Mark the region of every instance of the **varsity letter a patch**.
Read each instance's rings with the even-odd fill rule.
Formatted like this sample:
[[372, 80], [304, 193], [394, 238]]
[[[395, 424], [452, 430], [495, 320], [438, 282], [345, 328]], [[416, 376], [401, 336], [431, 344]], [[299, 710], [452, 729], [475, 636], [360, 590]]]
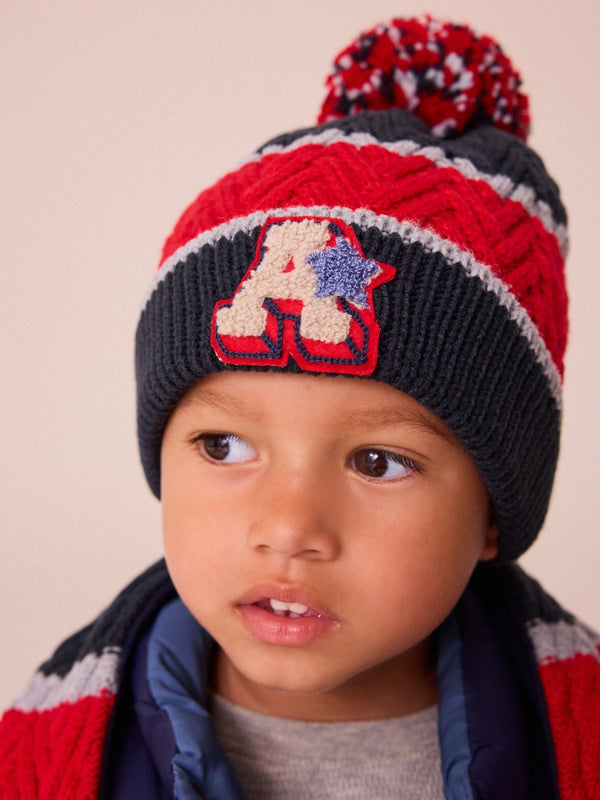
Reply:
[[373, 290], [396, 274], [394, 267], [365, 258], [353, 230], [343, 220], [314, 217], [269, 218], [260, 232], [255, 258], [232, 298], [218, 301], [213, 312], [211, 343], [221, 361], [231, 364], [262, 366], [286, 366], [290, 355], [302, 369], [310, 371], [370, 375], [376, 366], [380, 330], [373, 307]]

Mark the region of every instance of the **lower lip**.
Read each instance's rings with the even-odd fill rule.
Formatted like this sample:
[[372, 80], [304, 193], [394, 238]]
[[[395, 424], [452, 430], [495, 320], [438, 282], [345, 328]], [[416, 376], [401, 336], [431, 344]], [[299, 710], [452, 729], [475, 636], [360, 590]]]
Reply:
[[299, 647], [307, 645], [331, 632], [338, 625], [335, 621], [323, 616], [308, 616], [294, 618], [276, 615], [256, 605], [240, 605], [237, 610], [245, 626], [256, 638], [268, 643], [292, 647]]

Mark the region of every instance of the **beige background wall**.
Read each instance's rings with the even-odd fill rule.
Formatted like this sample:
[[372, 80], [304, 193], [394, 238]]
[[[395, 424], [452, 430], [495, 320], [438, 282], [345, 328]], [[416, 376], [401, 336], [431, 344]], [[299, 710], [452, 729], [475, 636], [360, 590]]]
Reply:
[[[0, 705], [5, 705], [58, 640], [91, 618], [126, 581], [160, 554], [159, 507], [146, 487], [136, 455], [132, 342], [140, 302], [157, 261], [160, 246], [179, 212], [204, 187], [273, 134], [313, 122], [320, 101], [322, 81], [334, 54], [362, 29], [390, 16], [416, 14], [427, 8], [410, 0], [307, 0], [303, 2], [222, 0], [0, 0], [0, 228], [2, 269], [0, 299], [0, 473]], [[531, 141], [559, 182], [570, 211], [572, 246], [569, 268], [572, 314], [562, 458], [552, 508], [543, 536], [523, 560], [526, 566], [583, 619], [600, 628], [600, 598], [597, 589], [600, 548], [597, 516], [599, 452], [598, 308], [600, 297], [597, 203], [599, 180], [598, 3], [588, 2], [429, 0], [428, 9], [441, 16], [467, 22], [498, 37], [521, 71], [532, 100], [534, 131]]]

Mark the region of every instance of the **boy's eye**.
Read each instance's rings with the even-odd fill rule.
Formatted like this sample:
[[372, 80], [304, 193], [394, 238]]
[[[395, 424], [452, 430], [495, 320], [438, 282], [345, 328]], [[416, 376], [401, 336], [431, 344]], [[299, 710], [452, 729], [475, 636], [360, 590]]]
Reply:
[[231, 434], [211, 433], [201, 435], [194, 440], [200, 448], [202, 453], [208, 460], [223, 463], [243, 463], [252, 461], [256, 459], [257, 455], [256, 451], [245, 441], [239, 437]]
[[419, 469], [415, 462], [405, 456], [380, 449], [366, 448], [356, 452], [351, 458], [351, 467], [364, 476], [377, 479], [390, 480], [401, 478]]

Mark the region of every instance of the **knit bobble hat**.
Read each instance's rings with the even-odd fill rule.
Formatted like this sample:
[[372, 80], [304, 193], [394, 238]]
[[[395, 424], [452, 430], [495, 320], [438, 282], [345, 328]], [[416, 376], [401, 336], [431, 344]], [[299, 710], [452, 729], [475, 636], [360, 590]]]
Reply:
[[378, 379], [406, 393], [430, 409], [454, 432], [473, 458], [490, 492], [499, 533], [499, 561], [516, 558], [531, 544], [540, 529], [547, 510], [558, 453], [563, 365], [567, 328], [564, 259], [567, 247], [566, 216], [557, 188], [538, 156], [524, 144], [529, 126], [528, 102], [520, 89], [520, 78], [496, 42], [467, 28], [424, 18], [390, 21], [361, 36], [335, 59], [318, 125], [273, 138], [197, 198], [182, 215], [165, 244], [161, 262], [145, 301], [136, 336], [139, 444], [146, 476], [155, 495], [160, 495], [160, 449], [166, 422], [182, 395], [205, 375], [224, 370], [245, 369], [338, 374]]

